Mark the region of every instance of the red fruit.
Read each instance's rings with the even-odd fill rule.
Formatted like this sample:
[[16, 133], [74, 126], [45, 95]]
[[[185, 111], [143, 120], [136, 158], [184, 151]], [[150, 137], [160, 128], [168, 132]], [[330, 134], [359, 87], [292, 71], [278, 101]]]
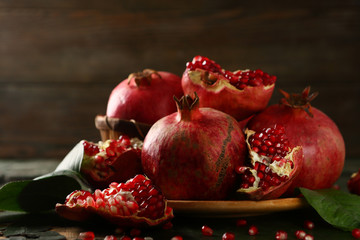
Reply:
[[283, 231], [284, 230], [280, 230], [276, 232], [275, 237], [276, 240], [287, 240], [288, 235], [287, 232]]
[[[112, 235], [108, 235], [106, 236], [105, 236], [104, 240], [116, 240], [118, 239], [114, 236]], [[123, 240], [123, 239], [122, 238], [122, 240]]]
[[238, 219], [236, 222], [236, 226], [240, 226], [240, 227], [248, 225], [247, 224], [247, 220], [243, 219]]
[[312, 235], [308, 234], [304, 237], [304, 240], [314, 240], [314, 237]]
[[257, 235], [258, 233], [258, 229], [255, 225], [251, 225], [253, 226], [250, 226], [248, 230], [248, 234], [251, 236]]
[[276, 80], [276, 76], [271, 76], [261, 70], [240, 70], [233, 72], [222, 69], [219, 64], [208, 58], [200, 56], [193, 57], [192, 62], [188, 62], [182, 77], [182, 85], [185, 95], [197, 92], [200, 99], [200, 107], [209, 107], [217, 109], [233, 116], [238, 120], [242, 120], [249, 117], [253, 114], [262, 110], [266, 107], [272, 95]]
[[184, 239], [180, 236], [175, 236], [170, 239], [172, 240], [182, 240]]
[[108, 140], [104, 142], [94, 143], [86, 141], [83, 141], [84, 149], [84, 155], [80, 171], [92, 187], [104, 189], [112, 182], [123, 182], [138, 174], [142, 174], [141, 158], [140, 160], [141, 153], [142, 141], [136, 138], [130, 139], [127, 135], [122, 135], [116, 140]]
[[304, 227], [307, 229], [312, 230], [314, 227], [314, 223], [313, 222], [309, 220], [305, 220], [304, 223]]
[[141, 72], [130, 74], [129, 77], [116, 86], [111, 93], [108, 102], [106, 115], [110, 117], [128, 120], [133, 119], [139, 122], [150, 124], [154, 123], [161, 118], [176, 111], [176, 107], [172, 100], [173, 96], [181, 97], [183, 93], [181, 85], [181, 78], [174, 74], [167, 72], [146, 69]]
[[297, 239], [304, 239], [306, 235], [307, 235], [305, 231], [301, 230], [297, 230], [295, 233], [295, 235]]
[[360, 239], [360, 229], [358, 228], [356, 228], [352, 230], [352, 236], [356, 239]]
[[347, 183], [347, 186], [350, 193], [360, 195], [360, 170], [359, 168], [358, 172], [353, 173]]
[[280, 197], [287, 189], [290, 185], [292, 181], [299, 173], [303, 158], [301, 147], [297, 146], [296, 147], [292, 146], [287, 137], [286, 132], [284, 127], [280, 125], [276, 125], [272, 128], [264, 128], [257, 132], [247, 129], [245, 131], [247, 138], [246, 140], [249, 150], [250, 161], [247, 166], [240, 166], [236, 168], [237, 172], [241, 177], [240, 183], [240, 187], [237, 191], [240, 197], [248, 198], [253, 200], [272, 199]]
[[230, 232], [227, 232], [222, 235], [222, 240], [235, 240], [235, 235], [234, 234]]
[[175, 98], [179, 111], [161, 119], [152, 126], [144, 140], [142, 151], [142, 163], [144, 172], [162, 191], [167, 199], [224, 199], [234, 192], [235, 183], [237, 179], [237, 175], [235, 171], [235, 166], [242, 165], [246, 154], [246, 149], [244, 136], [235, 119], [229, 115], [214, 109], [208, 108], [199, 108], [199, 100], [195, 93], [195, 98], [193, 99], [189, 96], [184, 96], [179, 100]]
[[152, 184], [151, 180], [142, 175], [138, 175], [124, 183], [113, 183], [107, 188], [102, 191], [98, 189], [92, 194], [83, 190], [77, 190], [71, 193], [66, 199], [65, 204], [56, 204], [56, 210], [58, 214], [68, 219], [78, 221], [84, 221], [96, 216], [102, 217], [110, 222], [123, 227], [131, 227], [152, 226], [167, 222], [173, 217], [172, 211], [171, 207], [167, 207], [167, 201], [159, 190]]
[[95, 235], [94, 233], [89, 231], [90, 232], [83, 232], [79, 233], [79, 234], [78, 238], [82, 240], [94, 240], [95, 236]]
[[257, 131], [265, 127], [270, 127], [276, 124], [281, 124], [285, 127], [287, 136], [290, 142], [297, 146], [302, 146], [304, 156], [304, 160], [301, 172], [294, 180], [292, 185], [288, 191], [288, 195], [292, 194], [295, 187], [303, 187], [313, 189], [330, 188], [338, 178], [342, 172], [344, 164], [345, 154], [345, 146], [343, 138], [335, 123], [324, 113], [310, 105], [310, 101], [316, 97], [317, 93], [309, 94], [311, 87], [306, 87], [302, 94], [289, 94], [283, 91], [282, 92], [285, 97], [280, 104], [276, 104], [268, 107], [262, 112], [252, 118], [248, 124], [248, 128]]
[[201, 231], [202, 229], [202, 234], [205, 236], [212, 236], [213, 234], [213, 230], [208, 226], [204, 225], [203, 227], [202, 225]]

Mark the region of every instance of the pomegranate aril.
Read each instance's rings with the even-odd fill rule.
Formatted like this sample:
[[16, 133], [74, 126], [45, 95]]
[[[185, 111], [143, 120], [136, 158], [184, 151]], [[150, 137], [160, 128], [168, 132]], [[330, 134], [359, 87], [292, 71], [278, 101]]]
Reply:
[[305, 228], [310, 230], [314, 228], [314, 223], [313, 222], [309, 220], [305, 220], [304, 222], [304, 226]]
[[358, 228], [356, 228], [352, 230], [352, 236], [356, 239], [360, 239], [360, 229]]
[[210, 226], [205, 225], [203, 226], [202, 226], [201, 230], [203, 235], [206, 236], [211, 236], [213, 235], [213, 231], [212, 228], [208, 227]]
[[250, 226], [248, 230], [248, 234], [251, 236], [257, 235], [258, 233], [258, 229], [255, 225], [251, 225], [253, 226]]
[[180, 236], [175, 236], [170, 239], [172, 240], [182, 240], [184, 239]]
[[295, 233], [296, 238], [299, 239], [304, 239], [306, 235], [306, 232], [302, 230], [297, 230]]
[[288, 235], [287, 232], [283, 231], [284, 230], [280, 230], [276, 232], [275, 237], [276, 240], [287, 240]]
[[96, 237], [95, 236], [94, 232], [89, 231], [87, 232], [83, 232], [79, 233], [79, 234], [78, 238], [82, 240], [92, 240]]
[[314, 237], [312, 235], [308, 234], [304, 237], [304, 240], [314, 240]]
[[236, 226], [246, 226], [247, 224], [247, 220], [245, 219], [238, 219], [236, 222]]
[[235, 240], [235, 234], [230, 232], [227, 232], [222, 235], [222, 240]]
[[113, 235], [109, 235], [105, 236], [104, 240], [117, 240], [117, 238]]

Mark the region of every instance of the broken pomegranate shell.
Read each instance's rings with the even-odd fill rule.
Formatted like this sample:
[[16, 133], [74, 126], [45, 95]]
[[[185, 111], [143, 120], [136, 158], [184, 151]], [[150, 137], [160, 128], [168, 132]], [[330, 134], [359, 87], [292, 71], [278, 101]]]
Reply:
[[280, 125], [276, 125], [272, 128], [265, 128], [258, 132], [247, 129], [245, 130], [247, 147], [248, 146], [250, 162], [248, 162], [246, 166], [239, 166], [236, 173], [240, 174], [240, 187], [237, 191], [237, 193], [240, 197], [255, 200], [259, 200], [274, 199], [279, 197], [285, 192], [292, 182], [292, 181], [299, 173], [301, 169], [303, 158], [302, 148], [298, 146], [293, 147], [287, 138], [284, 127]]
[[186, 68], [182, 77], [182, 87], [185, 95], [197, 92], [200, 99], [200, 107], [211, 107], [229, 114], [240, 121], [249, 117], [253, 114], [263, 110], [267, 105], [272, 95], [275, 86], [276, 76], [272, 76], [259, 69], [255, 70], [238, 70], [233, 72], [223, 69], [214, 61], [208, 58], [201, 56], [195, 56], [192, 61], [187, 63]]
[[86, 179], [93, 188], [105, 188], [112, 182], [123, 182], [138, 174], [142, 174], [141, 157], [142, 141], [137, 138], [130, 138], [126, 135], [121, 135], [117, 140], [107, 140], [104, 142], [94, 143], [86, 141], [83, 141], [84, 151], [83, 161], [82, 162], [80, 172]]
[[144, 227], [160, 225], [169, 221], [173, 218], [173, 209], [167, 206], [167, 201], [161, 192], [148, 178], [143, 175], [136, 175], [135, 177], [125, 182], [119, 184], [115, 182], [111, 183], [108, 188], [103, 190], [97, 189], [93, 193], [83, 190], [77, 190], [69, 194], [64, 204], [57, 203], [55, 210], [61, 216], [70, 220], [79, 221], [85, 221], [95, 219], [100, 216], [111, 223], [123, 227]]

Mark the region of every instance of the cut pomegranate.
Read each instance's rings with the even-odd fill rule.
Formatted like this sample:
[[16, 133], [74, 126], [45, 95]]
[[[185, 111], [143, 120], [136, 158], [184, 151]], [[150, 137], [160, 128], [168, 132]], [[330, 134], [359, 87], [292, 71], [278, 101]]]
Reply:
[[250, 158], [250, 163], [246, 166], [240, 166], [236, 168], [237, 173], [241, 175], [241, 180], [240, 187], [237, 191], [240, 197], [245, 197], [253, 200], [270, 199], [277, 198], [283, 194], [291, 184], [291, 180], [299, 173], [303, 158], [301, 148], [300, 146], [293, 147], [287, 138], [284, 127], [281, 125], [276, 125], [272, 128], [264, 128], [260, 131], [256, 132], [248, 129], [244, 130], [247, 136], [247, 142]]
[[213, 229], [208, 226], [204, 225], [203, 227], [202, 225], [201, 231], [202, 229], [202, 234], [205, 236], [212, 236], [213, 234]]
[[358, 228], [356, 228], [352, 230], [352, 236], [356, 239], [360, 239], [360, 229]]
[[258, 233], [258, 229], [255, 225], [251, 225], [248, 230], [248, 234], [251, 236], [257, 235]]
[[56, 204], [56, 211], [63, 217], [73, 220], [83, 221], [89, 219], [94, 215], [98, 215], [119, 226], [130, 227], [152, 226], [167, 222], [173, 217], [172, 209], [167, 206], [167, 202], [160, 190], [155, 187], [149, 179], [142, 175], [138, 175], [124, 183], [113, 183], [107, 188], [102, 191], [98, 189], [92, 194], [83, 190], [77, 190], [73, 192], [65, 199], [65, 204]]
[[282, 230], [280, 230], [276, 232], [275, 237], [276, 240], [287, 240], [288, 236], [287, 232]]
[[261, 70], [240, 70], [233, 72], [223, 69], [214, 61], [206, 57], [200, 56], [195, 56], [192, 61], [187, 63], [182, 79], [182, 87], [185, 94], [191, 94], [196, 91], [201, 99], [200, 107], [211, 107], [229, 114], [239, 120], [245, 119], [255, 113], [260, 111], [266, 107], [272, 95], [276, 80], [276, 76], [271, 76]]
[[115, 140], [108, 140], [104, 142], [95, 143], [86, 141], [83, 141], [84, 151], [83, 161], [82, 162], [80, 172], [90, 184], [94, 188], [105, 188], [112, 182], [122, 182], [136, 175], [142, 173], [142, 169], [140, 156], [141, 156], [142, 141], [137, 138], [130, 138], [126, 135], [120, 135], [119, 139]]
[[297, 230], [295, 233], [296, 238], [299, 239], [304, 239], [306, 235], [306, 232], [302, 230]]

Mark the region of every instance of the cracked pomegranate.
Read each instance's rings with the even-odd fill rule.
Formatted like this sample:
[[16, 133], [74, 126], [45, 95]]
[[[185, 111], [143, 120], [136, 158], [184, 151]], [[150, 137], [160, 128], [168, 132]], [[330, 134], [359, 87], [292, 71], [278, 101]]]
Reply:
[[270, 127], [276, 124], [281, 124], [285, 127], [287, 136], [290, 142], [298, 146], [302, 146], [304, 158], [302, 169], [289, 188], [286, 195], [293, 195], [293, 190], [297, 187], [302, 187], [312, 189], [330, 188], [336, 181], [342, 172], [345, 158], [345, 146], [343, 138], [336, 124], [326, 115], [315, 107], [311, 107], [310, 103], [317, 95], [317, 93], [310, 94], [310, 87], [306, 87], [301, 94], [291, 94], [281, 91], [284, 97], [279, 104], [275, 104], [268, 107], [263, 111], [252, 118], [248, 123], [247, 127], [253, 130], [257, 131], [265, 127]]
[[167, 199], [225, 199], [236, 190], [234, 188], [238, 176], [235, 171], [235, 166], [242, 165], [246, 156], [246, 146], [243, 132], [238, 125], [236, 120], [229, 115], [217, 110], [209, 108], [199, 108], [199, 99], [195, 93], [194, 99], [188, 95], [183, 97], [179, 100], [175, 98], [176, 103], [179, 111], [161, 119], [152, 126], [144, 140], [141, 157], [144, 172], [162, 191]]
[[140, 160], [141, 154], [142, 141], [136, 138], [130, 138], [125, 135], [121, 135], [117, 140], [108, 140], [104, 142], [94, 143], [86, 141], [82, 141], [84, 148], [84, 153], [83, 160], [81, 165], [80, 172], [90, 184], [93, 188], [105, 188], [112, 182], [123, 182], [138, 174], [142, 174], [141, 159]]
[[268, 74], [259, 69], [257, 70], [240, 70], [233, 72], [222, 69], [221, 66], [214, 61], [206, 57], [200, 56], [195, 56], [192, 61], [187, 63], [182, 79], [182, 87], [185, 94], [191, 94], [197, 92], [200, 99], [200, 107], [211, 107], [229, 114], [239, 120], [245, 119], [253, 114], [262, 110], [266, 107], [272, 95], [276, 81], [276, 77]]
[[276, 125], [272, 128], [264, 128], [261, 130], [256, 132], [248, 129], [245, 130], [247, 143], [249, 151], [250, 161], [246, 166], [239, 166], [237, 169], [237, 173], [241, 175], [240, 187], [237, 191], [240, 197], [248, 198], [253, 200], [272, 199], [280, 197], [287, 189], [290, 185], [295, 176], [299, 173], [303, 158], [302, 151], [300, 146], [292, 146], [286, 135], [285, 128], [281, 125]]
[[111, 93], [108, 102], [106, 115], [110, 117], [128, 120], [134, 119], [135, 120], [143, 123], [152, 124], [161, 118], [176, 111], [176, 107], [171, 100], [173, 96], [181, 97], [183, 93], [181, 85], [181, 78], [178, 76], [169, 72], [159, 71], [155, 71], [150, 69], [146, 69], [141, 72], [130, 74], [128, 78], [123, 81], [116, 86]]
[[143, 175], [137, 175], [124, 183], [119, 184], [114, 182], [109, 185], [109, 187], [103, 190], [97, 189], [92, 193], [82, 190], [77, 190], [68, 195], [64, 204], [56, 204], [56, 212], [67, 219], [81, 221], [88, 220], [97, 215], [102, 217], [110, 222], [120, 226], [129, 227], [152, 226], [167, 222], [173, 217], [172, 210], [167, 204], [166, 200], [158, 188], [152, 184], [151, 180]]

